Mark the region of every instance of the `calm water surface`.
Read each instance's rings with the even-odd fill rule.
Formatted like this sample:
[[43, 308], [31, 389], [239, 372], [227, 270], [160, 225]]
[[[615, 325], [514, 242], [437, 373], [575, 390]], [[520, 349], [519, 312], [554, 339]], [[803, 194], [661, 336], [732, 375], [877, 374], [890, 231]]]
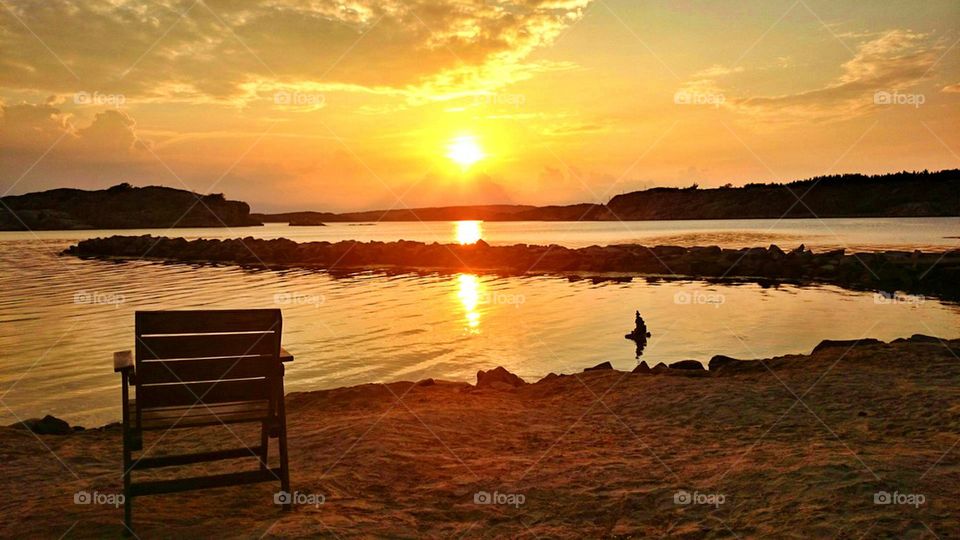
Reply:
[[339, 278], [320, 271], [274, 271], [139, 261], [122, 263], [80, 260], [55, 254], [80, 239], [113, 234], [166, 234], [189, 237], [289, 237], [300, 241], [348, 239], [375, 240], [470, 241], [479, 235], [492, 244], [532, 243], [577, 246], [631, 242], [737, 247], [773, 244], [789, 249], [802, 242], [815, 249], [842, 247], [859, 250], [960, 248], [960, 220], [952, 219], [841, 220], [774, 220], [598, 223], [388, 223], [369, 226], [288, 227], [280, 224], [257, 228], [132, 231], [69, 231], [0, 234], [0, 424], [49, 413], [90, 427], [118, 419], [119, 382], [111, 367], [111, 352], [133, 347], [133, 311], [143, 309], [281, 307], [284, 312], [284, 345], [298, 357], [286, 375], [289, 392], [381, 381], [412, 380], [428, 377], [472, 381], [477, 370], [501, 365], [531, 381], [550, 372], [572, 372], [609, 359], [620, 370], [636, 365], [633, 344], [622, 337], [631, 329], [634, 309], [642, 312], [653, 335], [642, 358], [651, 364], [691, 358], [704, 361], [719, 353], [748, 358], [807, 352], [822, 339], [851, 339], [868, 336], [886, 340], [918, 333], [960, 338], [960, 306], [904, 295], [891, 300], [829, 286], [763, 288], [755, 284], [713, 285], [695, 281], [596, 283], [551, 277], [501, 277], [471, 274], [386, 276], [369, 272]]

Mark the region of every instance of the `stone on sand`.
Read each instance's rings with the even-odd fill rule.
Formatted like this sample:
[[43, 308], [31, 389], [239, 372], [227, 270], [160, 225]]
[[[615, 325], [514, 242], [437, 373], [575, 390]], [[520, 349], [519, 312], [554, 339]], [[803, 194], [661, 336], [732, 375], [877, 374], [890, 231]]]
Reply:
[[671, 364], [668, 366], [672, 369], [697, 370], [704, 370], [702, 363], [696, 360], [683, 360]]
[[[516, 375], [511, 373], [501, 366], [488, 371], [478, 370], [476, 387], [495, 387], [505, 385], [511, 387], [515, 387], [527, 384], [523, 379]], [[493, 383], [500, 383], [498, 386]]]
[[824, 349], [842, 347], [846, 349], [857, 347], [883, 344], [885, 342], [872, 338], [862, 338], [864, 339], [850, 340], [823, 340], [812, 350], [811, 354], [814, 354]]
[[584, 371], [585, 372], [603, 370], [612, 370], [613, 368], [610, 362], [606, 361], [589, 368], [585, 368]]

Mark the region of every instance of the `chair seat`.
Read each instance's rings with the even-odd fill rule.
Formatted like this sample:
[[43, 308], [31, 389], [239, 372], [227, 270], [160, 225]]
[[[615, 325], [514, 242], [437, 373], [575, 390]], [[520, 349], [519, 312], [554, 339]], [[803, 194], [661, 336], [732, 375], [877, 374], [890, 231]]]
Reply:
[[[193, 406], [171, 407], [145, 409], [141, 411], [141, 429], [145, 431], [195, 427], [252, 422], [263, 422], [272, 421], [269, 409], [269, 400], [210, 404], [199, 403]], [[136, 413], [136, 401], [132, 399], [129, 403], [129, 413], [132, 423], [135, 423]]]

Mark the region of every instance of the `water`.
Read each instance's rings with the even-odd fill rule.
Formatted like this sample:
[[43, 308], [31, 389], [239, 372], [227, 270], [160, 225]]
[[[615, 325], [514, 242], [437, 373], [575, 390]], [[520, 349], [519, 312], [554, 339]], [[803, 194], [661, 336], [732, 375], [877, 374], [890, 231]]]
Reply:
[[[558, 244], [569, 247], [637, 243], [651, 246], [661, 244], [688, 246], [716, 245], [733, 248], [764, 246], [774, 243], [785, 249], [795, 247], [801, 243], [814, 250], [829, 250], [841, 248], [857, 251], [960, 249], [960, 218], [886, 218], [854, 219], [831, 219], [631, 221], [623, 222], [482, 222], [482, 239], [493, 245], [529, 244], [536, 245]], [[237, 238], [249, 236], [261, 238], [288, 238], [299, 242], [352, 240], [369, 241], [410, 240], [447, 243], [457, 240], [457, 225], [450, 222], [386, 222], [359, 224], [334, 223], [319, 227], [290, 227], [285, 224], [268, 224], [262, 227], [234, 228], [157, 229], [78, 231], [43, 231], [32, 233], [0, 232], [0, 242], [8, 240], [78, 240], [99, 236], [148, 234], [189, 238]]]
[[[287, 391], [310, 390], [379, 381], [415, 380], [427, 377], [473, 381], [477, 370], [501, 365], [531, 381], [551, 372], [573, 372], [606, 360], [621, 370], [635, 366], [633, 343], [622, 338], [632, 327], [634, 309], [640, 309], [653, 335], [642, 358], [651, 364], [691, 358], [705, 361], [715, 354], [749, 358], [808, 352], [822, 339], [851, 339], [868, 336], [888, 340], [916, 333], [960, 337], [960, 306], [903, 294], [892, 300], [830, 286], [764, 288], [752, 283], [715, 285], [694, 281], [571, 282], [557, 277], [503, 277], [467, 274], [386, 276], [375, 272], [336, 277], [320, 271], [276, 271], [138, 261], [120, 263], [59, 257], [55, 254], [80, 239], [113, 234], [168, 234], [158, 230], [0, 233], [0, 423], [49, 414], [91, 427], [119, 418], [119, 379], [112, 371], [112, 352], [133, 347], [133, 312], [138, 309], [171, 309], [281, 307], [284, 314], [284, 346], [297, 356], [287, 373]], [[289, 227], [277, 224], [259, 228], [176, 230], [173, 235], [189, 237], [287, 237], [299, 240], [375, 239], [379, 240], [468, 241], [479, 234], [491, 244], [531, 243], [575, 246], [632, 242], [737, 247], [778, 243], [786, 249], [802, 242], [816, 250], [840, 246], [858, 250], [958, 248], [959, 219], [845, 220], [817, 221], [802, 220], [771, 221], [582, 223], [387, 223], [368, 226]]]

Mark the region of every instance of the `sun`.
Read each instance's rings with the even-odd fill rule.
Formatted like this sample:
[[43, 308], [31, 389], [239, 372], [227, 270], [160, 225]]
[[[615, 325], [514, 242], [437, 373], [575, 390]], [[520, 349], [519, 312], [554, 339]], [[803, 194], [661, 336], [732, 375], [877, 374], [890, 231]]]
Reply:
[[457, 242], [462, 245], [474, 244], [481, 239], [482, 235], [481, 221], [469, 220], [464, 221], [459, 221], [455, 222], [455, 234]]
[[448, 151], [447, 156], [459, 165], [465, 170], [486, 156], [474, 136], [467, 135], [455, 137], [448, 146]]

